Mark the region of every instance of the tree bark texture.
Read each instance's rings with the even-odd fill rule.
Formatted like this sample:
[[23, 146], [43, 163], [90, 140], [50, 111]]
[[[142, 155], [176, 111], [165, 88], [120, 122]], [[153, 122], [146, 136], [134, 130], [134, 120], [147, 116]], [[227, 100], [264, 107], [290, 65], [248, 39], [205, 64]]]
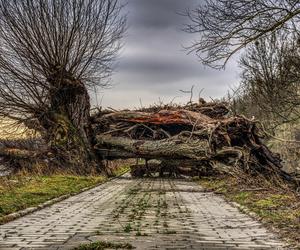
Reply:
[[93, 139], [90, 120], [90, 99], [85, 85], [80, 81], [73, 78], [69, 73], [58, 67], [56, 67], [48, 79], [51, 87], [49, 99], [50, 104], [48, 112], [39, 117], [41, 125], [46, 130], [45, 138], [51, 149], [55, 154], [62, 166], [66, 168], [72, 168], [75, 172], [84, 173], [88, 173], [96, 164], [96, 157], [93, 150]]

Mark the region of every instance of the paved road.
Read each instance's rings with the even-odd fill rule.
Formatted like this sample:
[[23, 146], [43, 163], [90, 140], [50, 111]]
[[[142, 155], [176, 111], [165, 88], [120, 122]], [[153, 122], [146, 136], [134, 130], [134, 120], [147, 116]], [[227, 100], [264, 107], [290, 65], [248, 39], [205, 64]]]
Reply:
[[260, 224], [230, 205], [217, 195], [205, 192], [195, 183], [184, 180], [154, 179], [131, 179], [126, 176], [109, 182], [44, 209], [11, 222], [0, 226], [0, 249], [72, 249], [80, 244], [97, 240], [130, 243], [138, 249], [283, 249], [283, 244], [279, 241]]

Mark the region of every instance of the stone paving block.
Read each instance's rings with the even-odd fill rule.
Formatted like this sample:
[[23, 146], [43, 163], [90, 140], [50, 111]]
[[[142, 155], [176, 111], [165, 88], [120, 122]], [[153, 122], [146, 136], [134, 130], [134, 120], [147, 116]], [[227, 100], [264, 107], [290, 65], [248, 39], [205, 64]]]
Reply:
[[205, 193], [201, 187], [188, 180], [162, 179], [131, 179], [127, 177], [113, 180], [95, 188], [84, 192], [53, 205], [1, 226], [0, 227], [0, 250], [11, 249], [68, 250], [83, 243], [99, 240], [117, 242], [130, 243], [138, 249], [206, 249], [219, 250], [230, 249], [284, 249], [284, 244], [277, 239], [275, 235], [269, 232], [259, 223], [229, 204], [219, 196], [209, 193]]

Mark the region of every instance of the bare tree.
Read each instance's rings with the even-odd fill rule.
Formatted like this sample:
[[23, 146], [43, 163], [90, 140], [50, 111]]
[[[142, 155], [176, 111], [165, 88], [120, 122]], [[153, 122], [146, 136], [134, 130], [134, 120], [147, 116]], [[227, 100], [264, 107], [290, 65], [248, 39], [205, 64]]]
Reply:
[[102, 86], [107, 83], [106, 79], [111, 73], [113, 61], [120, 47], [120, 40], [124, 32], [126, 24], [126, 18], [121, 14], [122, 6], [117, 0], [13, 0], [0, 0], [0, 115], [29, 124], [35, 121], [52, 148], [57, 152], [63, 152], [64, 156], [69, 155], [75, 163], [88, 161], [92, 155], [90, 129], [90, 106], [88, 90], [96, 85]]
[[248, 115], [253, 115], [266, 122], [269, 127], [275, 128], [277, 125], [299, 119], [300, 115], [300, 95], [299, 91], [300, 63], [300, 48], [298, 42], [293, 40], [287, 39], [289, 35], [284, 32], [276, 32], [269, 37], [259, 40], [247, 49], [245, 53], [241, 58], [240, 65], [243, 70], [242, 75], [242, 82], [235, 94], [234, 103], [241, 113]]
[[299, 27], [300, 15], [300, 0], [209, 0], [205, 0], [205, 3], [201, 4], [195, 9], [191, 11], [187, 14], [191, 22], [185, 29], [187, 32], [199, 34], [200, 38], [188, 48], [191, 52], [195, 52], [205, 64], [218, 68], [224, 67], [229, 58], [247, 45], [259, 39], [267, 36], [280, 29], [286, 29], [291, 34], [297, 33]]

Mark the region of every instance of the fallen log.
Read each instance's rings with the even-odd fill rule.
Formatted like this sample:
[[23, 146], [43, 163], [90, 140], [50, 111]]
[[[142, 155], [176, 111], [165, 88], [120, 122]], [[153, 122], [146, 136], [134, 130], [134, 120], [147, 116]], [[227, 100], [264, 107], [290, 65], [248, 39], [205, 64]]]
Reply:
[[285, 178], [289, 178], [289, 176], [283, 172], [275, 165], [273, 161], [269, 161], [260, 157], [263, 153], [261, 150], [257, 151], [246, 150], [246, 148], [234, 147], [225, 147], [212, 152], [207, 142], [208, 141], [192, 141], [188, 142], [175, 138], [156, 141], [134, 140], [123, 137], [115, 137], [108, 135], [98, 135], [97, 138], [98, 142], [96, 149], [100, 146], [101, 147], [112, 148], [112, 152], [108, 149], [105, 150], [105, 155], [100, 147], [100, 151], [103, 158], [112, 160], [113, 159], [138, 158], [152, 159], [188, 161], [191, 166], [197, 166], [199, 170], [202, 163], [212, 162], [213, 167], [218, 168], [217, 165], [220, 162], [227, 165], [230, 170], [232, 166], [237, 166], [242, 169], [252, 171], [278, 174]]
[[[192, 130], [193, 127], [197, 128], [202, 128], [204, 124], [215, 124], [217, 121], [205, 115], [191, 111], [185, 110], [162, 110], [155, 113], [149, 113], [137, 111], [123, 111], [106, 114], [93, 120], [94, 124], [94, 129], [97, 134], [102, 133], [106, 134], [119, 135], [122, 131], [124, 136], [128, 135], [133, 138], [141, 138], [139, 131], [144, 135], [141, 136], [157, 139], [166, 138], [179, 133], [184, 130]], [[144, 131], [145, 127], [147, 130], [145, 135]]]
[[[266, 175], [274, 174], [285, 179], [290, 179], [289, 175], [282, 171], [282, 167], [280, 157], [272, 152], [262, 143], [260, 131], [255, 121], [250, 120], [242, 116], [230, 117], [225, 117], [228, 111], [224, 105], [218, 104], [209, 104], [205, 103], [205, 106], [191, 104], [181, 107], [170, 107], [154, 108], [130, 111], [129, 110], [99, 113], [93, 117], [93, 125], [96, 136], [95, 148], [98, 155], [104, 159], [133, 158], [158, 159], [167, 162], [171, 160], [175, 160], [181, 163], [185, 161], [190, 162], [190, 171], [195, 168], [200, 170], [203, 165], [218, 169], [218, 165], [227, 166], [230, 172], [233, 168], [252, 173], [258, 173]], [[180, 166], [173, 164], [174, 168], [180, 169]], [[216, 110], [216, 105], [219, 105]]]
[[203, 114], [211, 118], [217, 119], [225, 118], [228, 114], [230, 111], [227, 106], [229, 104], [222, 102], [212, 102], [208, 103], [202, 100], [202, 102], [198, 104], [199, 103], [194, 103], [187, 105], [184, 106], [184, 110], [185, 109]]
[[135, 140], [130, 139], [125, 137], [117, 137], [109, 135], [98, 135], [96, 148], [101, 147], [111, 148], [120, 150], [122, 155], [124, 151], [130, 153], [138, 158], [147, 158], [151, 159], [155, 158], [157, 159], [161, 158], [182, 159], [192, 159], [197, 160], [206, 159], [207, 157], [206, 153], [208, 149], [208, 145], [205, 141], [199, 142], [193, 146], [193, 144], [188, 144], [178, 139], [171, 139], [173, 140], [166, 139], [157, 141]]

